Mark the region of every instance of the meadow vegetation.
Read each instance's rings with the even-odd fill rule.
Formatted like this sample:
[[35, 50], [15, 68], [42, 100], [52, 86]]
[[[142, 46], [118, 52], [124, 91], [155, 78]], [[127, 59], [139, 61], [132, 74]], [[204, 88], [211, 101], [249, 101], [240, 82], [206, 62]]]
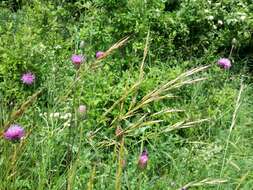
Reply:
[[123, 189], [164, 190], [213, 189], [220, 190], [241, 189], [249, 190], [253, 188], [253, 97], [252, 77], [253, 65], [253, 0], [106, 0], [1, 0], [0, 5], [0, 169], [0, 190], [40, 190]]

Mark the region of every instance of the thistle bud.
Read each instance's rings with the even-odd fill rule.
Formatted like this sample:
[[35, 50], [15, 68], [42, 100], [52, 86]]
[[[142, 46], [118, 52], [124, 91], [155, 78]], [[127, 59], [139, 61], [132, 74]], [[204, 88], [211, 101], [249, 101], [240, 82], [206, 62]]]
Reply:
[[236, 38], [233, 38], [232, 41], [232, 45], [236, 45], [237, 43], [237, 42]]
[[85, 44], [85, 42], [83, 41], [81, 41], [79, 46], [81, 49], [84, 48]]
[[147, 165], [148, 161], [148, 153], [146, 149], [144, 150], [143, 151], [139, 158], [138, 165], [140, 169], [145, 169]]
[[96, 54], [96, 58], [98, 59], [103, 57], [105, 54], [103, 51], [98, 51]]
[[85, 113], [86, 111], [86, 106], [84, 105], [80, 105], [79, 108], [79, 113]]
[[80, 116], [85, 117], [86, 115], [87, 109], [85, 105], [80, 105], [78, 109], [78, 113]]

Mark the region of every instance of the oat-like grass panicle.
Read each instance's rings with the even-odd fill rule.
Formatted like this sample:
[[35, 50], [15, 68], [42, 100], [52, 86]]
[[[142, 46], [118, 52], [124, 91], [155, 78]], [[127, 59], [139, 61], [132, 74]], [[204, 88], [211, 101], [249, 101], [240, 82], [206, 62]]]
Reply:
[[6, 129], [16, 120], [20, 117], [22, 116], [22, 115], [30, 106], [43, 91], [45, 89], [42, 89], [40, 90], [35, 93], [26, 101], [21, 105], [19, 109], [13, 112], [7, 122], [5, 123], [3, 128]]

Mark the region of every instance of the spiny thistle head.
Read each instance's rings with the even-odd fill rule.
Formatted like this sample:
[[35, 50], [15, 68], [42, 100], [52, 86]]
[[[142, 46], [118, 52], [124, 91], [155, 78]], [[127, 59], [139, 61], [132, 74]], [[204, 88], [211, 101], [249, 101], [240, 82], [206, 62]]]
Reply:
[[16, 124], [14, 124], [10, 126], [4, 133], [4, 138], [10, 140], [14, 141], [16, 140], [20, 140], [23, 136], [24, 138], [25, 133], [24, 129], [20, 126]]
[[24, 84], [31, 85], [35, 80], [35, 75], [33, 73], [29, 72], [25, 73], [24, 73], [21, 78], [21, 80]]
[[217, 63], [221, 68], [225, 69], [229, 69], [232, 65], [231, 66], [231, 61], [227, 58], [223, 58], [219, 59]]
[[140, 169], [142, 169], [146, 168], [148, 161], [148, 153], [146, 149], [144, 149], [139, 158], [138, 165]]
[[72, 55], [71, 60], [74, 65], [79, 66], [83, 63], [84, 59], [84, 57], [80, 55], [74, 55], [76, 54]]

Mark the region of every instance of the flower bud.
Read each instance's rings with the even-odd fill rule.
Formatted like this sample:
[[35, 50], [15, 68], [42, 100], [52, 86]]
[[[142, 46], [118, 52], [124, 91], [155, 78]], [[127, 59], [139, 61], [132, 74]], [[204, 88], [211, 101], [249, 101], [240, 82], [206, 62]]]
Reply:
[[148, 153], [146, 149], [144, 150], [143, 151], [139, 158], [138, 165], [140, 169], [142, 169], [146, 168], [148, 161]]
[[86, 111], [86, 106], [84, 105], [80, 105], [79, 108], [79, 113], [85, 113]]
[[237, 43], [237, 42], [236, 38], [233, 38], [232, 41], [232, 45], [236, 45]]
[[105, 53], [101, 51], [98, 51], [96, 54], [96, 58], [98, 59], [104, 56]]
[[85, 44], [85, 42], [83, 41], [81, 41], [79, 46], [81, 49], [84, 48]]
[[79, 116], [85, 117], [86, 115], [87, 109], [85, 105], [80, 105], [78, 109]]

